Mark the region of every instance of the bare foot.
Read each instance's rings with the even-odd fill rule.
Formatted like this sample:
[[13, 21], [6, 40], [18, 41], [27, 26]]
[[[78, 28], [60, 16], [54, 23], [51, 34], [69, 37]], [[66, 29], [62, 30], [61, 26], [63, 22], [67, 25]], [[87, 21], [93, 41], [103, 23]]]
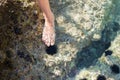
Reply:
[[42, 39], [43, 41], [48, 47], [54, 45], [55, 43], [55, 34], [54, 21], [54, 15], [52, 14], [48, 16], [50, 17], [45, 17], [47, 16], [43, 14], [45, 19], [45, 22], [43, 30]]

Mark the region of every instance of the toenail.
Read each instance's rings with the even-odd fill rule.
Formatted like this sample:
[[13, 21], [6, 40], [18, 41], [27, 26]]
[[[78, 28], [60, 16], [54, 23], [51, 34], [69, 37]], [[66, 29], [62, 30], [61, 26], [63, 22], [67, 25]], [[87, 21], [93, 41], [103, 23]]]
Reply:
[[53, 44], [55, 43], [51, 43], [51, 46], [55, 45]]

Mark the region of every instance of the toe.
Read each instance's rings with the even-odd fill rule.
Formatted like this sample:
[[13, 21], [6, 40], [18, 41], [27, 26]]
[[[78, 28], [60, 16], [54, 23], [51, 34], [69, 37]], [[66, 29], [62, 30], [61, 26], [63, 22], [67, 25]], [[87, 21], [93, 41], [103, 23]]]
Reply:
[[55, 40], [53, 39], [51, 39], [51, 45], [54, 45], [55, 44]]
[[49, 47], [50, 46], [50, 42], [46, 42], [45, 44]]
[[46, 44], [48, 46], [50, 46], [50, 42], [49, 39], [47, 39]]
[[55, 43], [55, 37], [52, 37], [50, 43], [51, 41], [51, 45], [54, 45]]
[[50, 44], [52, 45], [50, 46], [54, 45], [54, 43], [52, 40]]
[[45, 42], [46, 45], [49, 46], [50, 46], [50, 37], [48, 36]]

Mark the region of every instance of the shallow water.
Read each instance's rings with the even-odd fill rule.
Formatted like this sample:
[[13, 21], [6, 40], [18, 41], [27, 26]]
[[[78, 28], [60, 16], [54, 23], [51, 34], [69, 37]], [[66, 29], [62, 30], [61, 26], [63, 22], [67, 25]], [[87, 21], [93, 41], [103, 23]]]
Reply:
[[[96, 80], [97, 76], [101, 74], [105, 76], [109, 80], [119, 80], [119, 74], [113, 74], [109, 68], [112, 64], [117, 64], [120, 68], [120, 56], [119, 52], [120, 40], [120, 19], [119, 14], [120, 16], [119, 7], [120, 1], [118, 0], [113, 1], [109, 0], [84, 0], [86, 1], [78, 0], [70, 0], [72, 1], [64, 0], [50, 0], [51, 6], [56, 18], [56, 35], [57, 33], [56, 41], [56, 45], [58, 49], [56, 54], [50, 55], [46, 53], [46, 46], [42, 43], [41, 38], [41, 34], [42, 30], [41, 27], [43, 23], [41, 23], [43, 19], [41, 14], [34, 13], [38, 9], [31, 7], [25, 8], [21, 8], [22, 3], [18, 2], [9, 4], [4, 9], [0, 9], [0, 36], [1, 34], [0, 43], [0, 71], [1, 69], [0, 76], [1, 76], [0, 80], [77, 80], [85, 78], [89, 80]], [[110, 50], [113, 52], [112, 55], [104, 56], [106, 50]], [[9, 11], [9, 14], [4, 13]], [[19, 3], [21, 5], [15, 5]], [[39, 16], [40, 18], [42, 20], [39, 20]], [[9, 9], [10, 10], [5, 10], [5, 9]], [[29, 0], [28, 2], [27, 4], [29, 4]]]

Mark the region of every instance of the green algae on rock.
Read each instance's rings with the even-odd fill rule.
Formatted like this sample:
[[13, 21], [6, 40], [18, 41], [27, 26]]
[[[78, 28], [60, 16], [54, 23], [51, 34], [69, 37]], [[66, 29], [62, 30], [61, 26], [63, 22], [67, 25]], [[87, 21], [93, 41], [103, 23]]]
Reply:
[[[19, 80], [22, 76], [21, 72], [24, 74], [28, 67], [32, 63], [34, 63], [34, 59], [32, 55], [26, 50], [26, 53], [25, 51], [25, 47], [34, 48], [32, 47], [35, 41], [35, 40], [39, 39], [40, 40], [36, 42], [36, 44], [39, 43], [39, 46], [42, 42], [41, 41], [41, 36], [43, 23], [41, 21], [43, 18], [42, 14], [37, 5], [36, 5], [37, 3], [33, 0], [0, 0], [0, 71], [1, 69], [0, 76], [1, 76], [0, 80], [9, 80], [7, 79], [14, 80]], [[20, 50], [18, 49], [22, 47], [21, 52], [23, 49], [25, 53], [24, 59], [20, 59], [17, 54], [17, 50]], [[34, 40], [34, 42], [30, 42], [33, 40]], [[19, 53], [20, 57], [22, 56]], [[28, 43], [28, 44], [26, 43], [27, 41]], [[25, 68], [25, 70], [22, 69]], [[20, 44], [22, 45], [19, 45]], [[23, 48], [24, 46], [24, 49]]]

